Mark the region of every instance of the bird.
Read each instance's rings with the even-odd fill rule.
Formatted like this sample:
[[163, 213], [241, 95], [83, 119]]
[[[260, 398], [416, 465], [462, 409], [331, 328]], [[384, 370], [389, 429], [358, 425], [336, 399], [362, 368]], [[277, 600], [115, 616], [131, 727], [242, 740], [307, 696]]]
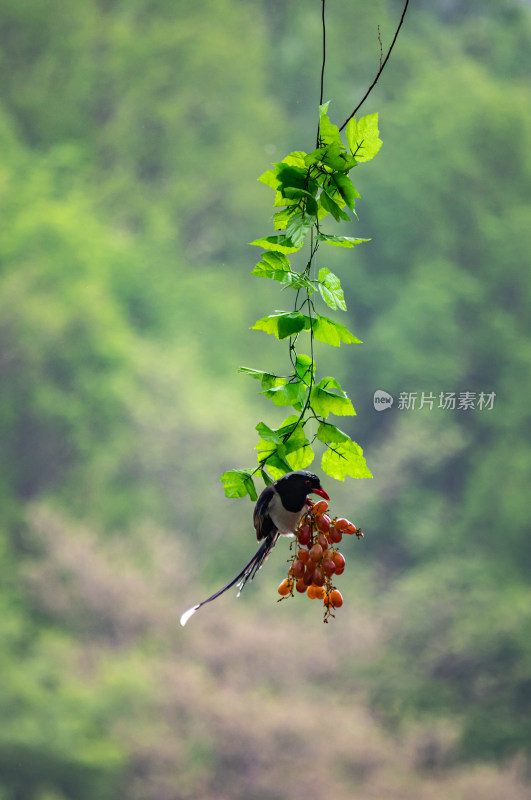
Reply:
[[262, 542], [254, 556], [238, 575], [221, 589], [200, 603], [193, 606], [182, 614], [180, 620], [182, 627], [198, 609], [217, 598], [233, 586], [238, 583], [239, 594], [249, 579], [253, 579], [256, 574], [281, 536], [293, 536], [302, 518], [312, 508], [313, 502], [308, 496], [311, 492], [330, 500], [317, 475], [303, 469], [288, 473], [264, 488], [257, 500], [253, 514], [253, 522], [258, 542]]

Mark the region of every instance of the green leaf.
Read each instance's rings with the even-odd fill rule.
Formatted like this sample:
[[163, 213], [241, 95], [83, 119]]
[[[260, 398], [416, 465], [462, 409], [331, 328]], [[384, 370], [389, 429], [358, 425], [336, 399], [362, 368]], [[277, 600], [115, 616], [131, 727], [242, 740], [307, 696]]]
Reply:
[[260, 319], [251, 328], [275, 335], [278, 340], [295, 335], [303, 330], [313, 330], [314, 335], [317, 340], [338, 347], [341, 343], [361, 343], [361, 341], [344, 326], [337, 322], [321, 315], [317, 315], [313, 318], [298, 312], [280, 312]]
[[263, 247], [266, 249], [284, 253], [292, 253], [296, 252], [300, 249], [301, 245], [294, 247], [293, 242], [285, 235], [281, 234], [274, 236], [270, 236], [258, 239], [250, 243], [250, 245]]
[[314, 459], [314, 452], [309, 444], [291, 452], [286, 455], [286, 460], [289, 464], [292, 470], [304, 469], [312, 463]]
[[[348, 343], [361, 343], [361, 341], [344, 326], [324, 316], [317, 315], [313, 325], [313, 330], [315, 338], [320, 341], [335, 346], [340, 346], [341, 342]], [[308, 328], [308, 324], [304, 327]]]
[[262, 260], [258, 262], [252, 272], [255, 276], [268, 278], [282, 282], [286, 274], [290, 272], [290, 262], [283, 254], [272, 251], [265, 251], [262, 256]]
[[260, 438], [255, 447], [258, 452], [257, 456], [259, 463], [265, 457], [277, 452], [278, 448], [282, 448], [282, 443], [273, 442], [269, 439]]
[[229, 498], [235, 498], [249, 496], [252, 501], [257, 501], [257, 494], [252, 475], [251, 470], [237, 470], [233, 469], [223, 473], [220, 479], [224, 486], [225, 496]]
[[355, 200], [360, 197], [360, 195], [355, 188], [348, 176], [341, 174], [335, 174], [331, 177], [333, 181], [346, 204], [351, 210], [354, 210]]
[[317, 237], [319, 240], [335, 246], [351, 248], [360, 243], [371, 241], [371, 239], [358, 238], [338, 236], [330, 235], [319, 233]]
[[260, 319], [252, 327], [252, 329], [260, 330], [274, 335], [280, 340], [294, 335], [304, 329], [306, 324], [306, 316], [298, 312], [280, 312]]
[[[263, 423], [256, 427], [262, 437], [256, 447], [259, 452], [258, 458], [259, 462], [266, 456], [274, 454], [273, 458], [279, 459], [281, 463], [287, 464], [291, 470], [301, 469], [307, 466], [313, 461], [314, 453], [304, 432], [303, 426], [299, 422], [299, 416], [291, 415], [283, 423], [279, 429], [273, 430]], [[267, 464], [270, 465], [272, 459], [268, 458]], [[281, 466], [277, 462], [277, 467]]]
[[298, 381], [294, 381], [286, 384], [284, 388], [284, 393], [287, 399], [295, 406], [300, 405], [304, 400], [306, 396], [307, 388], [304, 384]]
[[356, 443], [350, 440], [337, 444], [333, 444], [322, 456], [321, 466], [324, 472], [333, 478], [340, 480], [344, 480], [347, 475], [356, 478], [372, 478], [372, 474], [368, 468], [364, 457], [362, 448]]
[[291, 405], [297, 407], [301, 405], [304, 401], [306, 396], [307, 388], [303, 383], [296, 381], [297, 382], [286, 383], [261, 392], [277, 406], [287, 406]]
[[302, 246], [305, 237], [309, 230], [312, 228], [316, 221], [315, 217], [308, 214], [303, 214], [302, 212], [298, 212], [291, 217], [286, 229], [286, 235], [293, 244], [298, 247]]
[[266, 425], [266, 423], [261, 422], [256, 425], [256, 429], [262, 439], [266, 441], [281, 445], [283, 443], [281, 438], [277, 431], [273, 429]]
[[314, 164], [320, 164], [323, 159], [324, 155], [328, 149], [327, 147], [318, 147], [317, 150], [312, 150], [312, 152], [308, 154], [304, 160], [306, 166], [310, 167]]
[[296, 213], [297, 207], [295, 204], [293, 207], [285, 208], [278, 212], [273, 215], [273, 222], [275, 230], [285, 229], [292, 215]]
[[284, 385], [271, 388], [260, 393], [269, 399], [277, 406], [288, 406], [292, 405], [292, 398], [285, 395], [284, 387], [288, 384], [284, 384]]
[[316, 287], [310, 278], [304, 273], [291, 272], [285, 274], [285, 278], [281, 282], [290, 287], [296, 289], [306, 289], [311, 295], [316, 291]]
[[291, 166], [300, 167], [304, 168], [306, 165], [305, 163], [306, 153], [302, 151], [293, 151], [284, 158], [281, 163], [287, 164]]
[[325, 422], [320, 422], [316, 435], [318, 440], [324, 443], [337, 443], [344, 442], [350, 439], [348, 435], [332, 424]]
[[316, 287], [307, 274], [295, 272], [290, 269], [290, 263], [284, 254], [268, 251], [262, 255], [262, 261], [257, 263], [252, 272], [253, 275], [274, 280], [295, 289], [305, 289], [311, 294], [316, 291]]
[[253, 378], [261, 381], [261, 385], [263, 389], [268, 389], [288, 383], [286, 378], [277, 376], [266, 372], [244, 367], [239, 367], [238, 373], [248, 374]]
[[270, 484], [273, 483], [273, 479], [269, 476], [263, 468], [259, 471], [266, 486], [272, 485]]
[[266, 460], [268, 469], [275, 478], [279, 477], [289, 471], [305, 468], [313, 461], [314, 455], [309, 441], [306, 436], [298, 415], [290, 415], [285, 419], [280, 428], [275, 430], [270, 428], [264, 423], [259, 423], [257, 429], [261, 436], [256, 448], [258, 452], [257, 458], [259, 464]]
[[285, 196], [283, 192], [279, 190], [275, 192], [274, 207], [283, 207], [288, 206], [287, 212], [291, 214], [297, 210], [298, 204], [296, 199], [290, 199]]
[[299, 416], [295, 414], [290, 414], [282, 423], [278, 431], [285, 438], [289, 433], [289, 441], [297, 447], [309, 443], [305, 433], [303, 425], [299, 423]]
[[342, 219], [346, 221], [350, 221], [350, 217], [341, 208], [324, 188], [319, 198], [320, 205], [331, 213], [338, 222]]
[[290, 261], [284, 254], [272, 251], [265, 251], [262, 255], [262, 260], [268, 264], [275, 269], [288, 270], [290, 269]]
[[305, 167], [295, 167], [281, 162], [275, 165], [279, 183], [278, 189], [283, 193], [287, 187], [302, 189], [306, 189], [308, 182], [308, 169]]
[[332, 124], [328, 118], [327, 111], [329, 103], [319, 106], [320, 119], [319, 126], [319, 139], [322, 144], [327, 145], [333, 144], [342, 146], [340, 134], [338, 127]]
[[274, 479], [277, 480], [285, 474], [292, 471], [290, 464], [284, 459], [276, 454], [275, 454], [268, 458], [266, 463], [269, 470]]
[[264, 375], [269, 374], [262, 371], [251, 368], [241, 367], [238, 369], [238, 373], [248, 374], [255, 379], [260, 380], [262, 379]]
[[339, 307], [343, 312], [347, 310], [344, 298], [344, 294], [341, 286], [340, 279], [327, 268], [321, 268], [319, 271], [319, 281], [318, 288], [325, 303], [334, 310]]
[[296, 376], [303, 382], [310, 383], [310, 379], [315, 372], [315, 365], [310, 356], [303, 354], [297, 354], [296, 359], [296, 366], [295, 364]]
[[358, 162], [365, 162], [370, 160], [377, 154], [381, 147], [382, 143], [379, 137], [378, 122], [378, 114], [374, 113], [361, 118], [357, 123], [355, 117], [348, 121], [346, 129], [347, 142], [350, 150]]
[[299, 415], [292, 414], [285, 419], [280, 427], [275, 430], [269, 429], [271, 433], [278, 437], [278, 444], [282, 445], [285, 449], [282, 453], [297, 449], [309, 443], [304, 431], [303, 425], [299, 423]]
[[[286, 188], [284, 194], [288, 199], [305, 200], [305, 211], [311, 216], [317, 216], [317, 203], [314, 196], [309, 192], [303, 189]], [[315, 187], [317, 191], [317, 185]]]
[[305, 435], [302, 426], [299, 425], [296, 429], [294, 435], [286, 442], [285, 447], [286, 451], [285, 458], [293, 470], [303, 469], [309, 465], [314, 460], [314, 454], [309, 441]]
[[292, 336], [304, 329], [305, 325], [304, 315], [299, 312], [293, 312], [285, 313], [278, 316], [278, 339], [284, 339]]
[[310, 396], [310, 404], [315, 413], [319, 416], [326, 418], [329, 413], [345, 416], [350, 415], [355, 415], [355, 411], [350, 400], [337, 381], [331, 377], [326, 377], [312, 388]]
[[349, 169], [354, 165], [351, 162], [351, 157], [346, 154], [343, 147], [340, 148], [334, 145], [332, 145], [327, 147], [322, 159], [322, 163], [332, 171], [341, 173]]
[[347, 172], [359, 163], [355, 157], [346, 153], [341, 154], [341, 158], [343, 161], [343, 170], [336, 170], [339, 172]]
[[309, 277], [304, 273], [299, 273], [289, 270], [276, 270], [260, 261], [252, 271], [252, 274], [258, 277], [268, 278], [281, 283], [288, 287], [295, 289], [306, 289], [311, 295], [316, 291], [316, 287]]
[[277, 175], [277, 169], [269, 169], [260, 176], [257, 180], [272, 188], [276, 190], [280, 184], [280, 181]]
[[281, 453], [282, 446], [278, 447], [274, 443], [269, 443], [264, 440], [260, 440], [256, 448], [258, 450], [257, 457], [258, 464], [265, 463], [273, 478], [277, 479], [288, 472], [293, 471], [290, 465]]

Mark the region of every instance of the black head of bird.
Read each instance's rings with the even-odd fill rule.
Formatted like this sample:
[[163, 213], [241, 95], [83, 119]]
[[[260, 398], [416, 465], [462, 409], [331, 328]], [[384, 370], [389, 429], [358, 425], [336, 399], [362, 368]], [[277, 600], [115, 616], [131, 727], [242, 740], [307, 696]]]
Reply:
[[308, 494], [313, 493], [317, 494], [327, 500], [331, 499], [322, 487], [318, 476], [305, 470], [299, 470], [285, 475], [272, 484], [281, 498], [283, 506], [290, 511], [300, 511], [305, 504]]
[[304, 470], [299, 470], [285, 475], [265, 488], [258, 499], [254, 510], [253, 519], [258, 540], [268, 537], [272, 538], [279, 534], [291, 534], [295, 532], [302, 516], [306, 513], [309, 507], [307, 500], [309, 494], [313, 492], [329, 500], [327, 493], [322, 489], [319, 478], [314, 474]]

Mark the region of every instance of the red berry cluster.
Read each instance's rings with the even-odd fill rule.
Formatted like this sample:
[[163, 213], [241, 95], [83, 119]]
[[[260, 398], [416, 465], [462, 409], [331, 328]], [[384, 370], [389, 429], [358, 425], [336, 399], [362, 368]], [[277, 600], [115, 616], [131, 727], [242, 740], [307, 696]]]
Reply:
[[343, 597], [332, 582], [333, 576], [341, 575], [345, 568], [345, 559], [336, 546], [341, 540], [344, 534], [355, 534], [360, 539], [364, 533], [352, 523], [343, 518], [331, 518], [326, 513], [329, 504], [324, 500], [319, 500], [301, 520], [297, 532], [298, 551], [289, 560], [290, 565], [287, 579], [283, 580], [278, 589], [281, 599], [294, 594], [294, 589], [301, 594], [306, 593], [309, 598], [323, 600], [325, 608], [324, 622], [328, 622], [329, 616], [334, 616], [333, 609], [341, 607], [343, 603]]

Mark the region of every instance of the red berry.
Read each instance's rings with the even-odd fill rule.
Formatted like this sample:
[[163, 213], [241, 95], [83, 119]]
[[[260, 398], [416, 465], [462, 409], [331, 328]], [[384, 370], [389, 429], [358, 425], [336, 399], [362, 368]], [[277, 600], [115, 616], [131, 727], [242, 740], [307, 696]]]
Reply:
[[335, 527], [331, 527], [329, 533], [330, 540], [334, 543], [339, 543], [342, 539], [342, 535], [343, 537], [342, 531], [338, 529]]
[[323, 568], [319, 567], [316, 567], [313, 574], [313, 584], [317, 586], [323, 586], [325, 582], [325, 574]]
[[330, 516], [324, 515], [317, 518], [316, 521], [317, 526], [320, 531], [325, 533], [329, 530], [330, 526]]
[[305, 573], [303, 577], [303, 581], [307, 587], [313, 583], [313, 578], [314, 568], [308, 568]]
[[299, 529], [298, 536], [298, 540], [301, 545], [305, 546], [309, 544], [311, 540], [311, 530], [308, 525], [304, 525]]
[[317, 543], [321, 545], [323, 551], [327, 549], [328, 549], [329, 544], [326, 535], [322, 533], [319, 533], [317, 539]]
[[305, 565], [302, 560], [298, 559], [294, 561], [290, 571], [293, 576], [298, 579], [302, 577], [304, 573], [305, 569]]
[[331, 558], [327, 558], [322, 562], [322, 567], [326, 576], [329, 577], [335, 572], [336, 568], [335, 564]]
[[335, 552], [332, 556], [333, 561], [336, 566], [336, 574], [339, 569], [344, 569], [345, 565], [345, 560], [344, 556], [340, 553], [339, 552]]
[[316, 563], [319, 562], [322, 557], [323, 553], [323, 547], [317, 543], [313, 545], [310, 551], [310, 560]]

